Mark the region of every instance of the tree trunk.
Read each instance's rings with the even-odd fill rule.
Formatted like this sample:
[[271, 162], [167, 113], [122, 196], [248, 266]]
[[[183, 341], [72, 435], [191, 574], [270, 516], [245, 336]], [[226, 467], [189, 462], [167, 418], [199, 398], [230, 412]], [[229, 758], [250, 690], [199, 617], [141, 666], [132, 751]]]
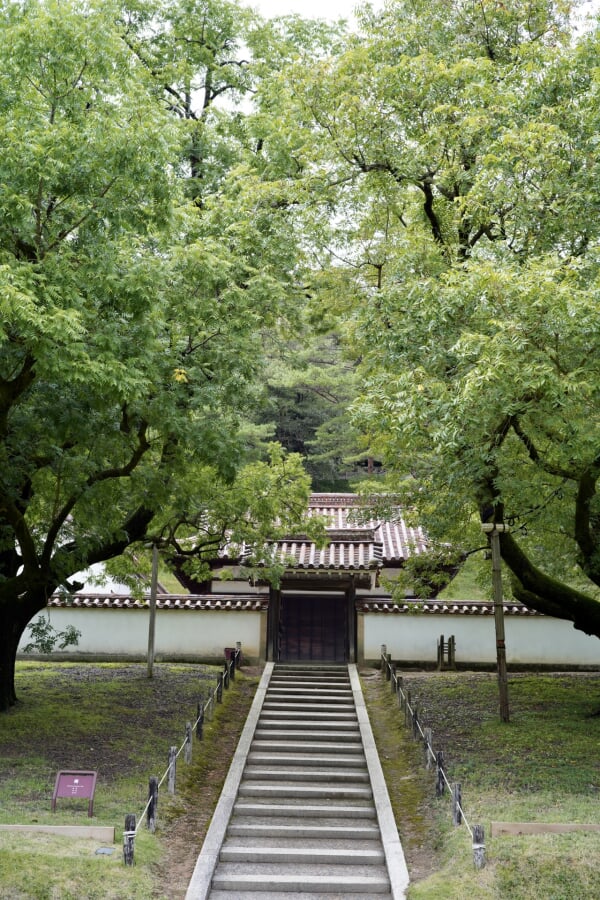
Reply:
[[46, 606], [45, 597], [38, 602], [17, 597], [13, 600], [5, 600], [0, 603], [0, 712], [6, 711], [17, 702], [15, 686], [15, 669], [17, 649], [22, 636], [29, 622], [34, 615]]
[[11, 620], [10, 611], [3, 607], [0, 611], [0, 711], [5, 711], [17, 701], [14, 682], [16, 654], [20, 638], [24, 630], [15, 621]]

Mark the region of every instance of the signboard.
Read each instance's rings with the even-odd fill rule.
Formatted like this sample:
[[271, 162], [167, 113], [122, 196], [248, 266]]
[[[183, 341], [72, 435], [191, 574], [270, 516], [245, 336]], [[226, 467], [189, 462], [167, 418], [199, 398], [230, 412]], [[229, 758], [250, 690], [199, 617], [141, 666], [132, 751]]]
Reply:
[[52, 811], [56, 812], [56, 798], [88, 799], [88, 817], [93, 816], [93, 801], [97, 775], [96, 771], [82, 771], [70, 770], [72, 771], [60, 770], [57, 775], [52, 800]]

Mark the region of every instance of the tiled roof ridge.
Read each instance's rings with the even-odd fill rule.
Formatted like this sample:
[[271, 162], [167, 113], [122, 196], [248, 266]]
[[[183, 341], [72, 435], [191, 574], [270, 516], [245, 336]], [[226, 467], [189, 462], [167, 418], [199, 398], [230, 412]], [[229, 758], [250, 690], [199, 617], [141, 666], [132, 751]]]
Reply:
[[[157, 609], [220, 611], [246, 611], [267, 609], [269, 600], [267, 594], [208, 594], [204, 595], [182, 594], [157, 594]], [[98, 609], [148, 609], [149, 597], [135, 598], [129, 594], [105, 593], [99, 591], [82, 593], [70, 596], [60, 595], [53, 595], [48, 602], [49, 608]]]
[[[445, 601], [436, 599], [430, 600], [407, 600], [396, 603], [391, 598], [359, 598], [356, 605], [358, 610], [364, 612], [388, 614], [418, 614], [467, 615], [494, 615], [494, 603], [490, 601], [475, 601], [463, 600]], [[504, 601], [503, 606], [504, 615], [525, 616], [543, 616], [540, 612], [528, 608], [518, 601]]]

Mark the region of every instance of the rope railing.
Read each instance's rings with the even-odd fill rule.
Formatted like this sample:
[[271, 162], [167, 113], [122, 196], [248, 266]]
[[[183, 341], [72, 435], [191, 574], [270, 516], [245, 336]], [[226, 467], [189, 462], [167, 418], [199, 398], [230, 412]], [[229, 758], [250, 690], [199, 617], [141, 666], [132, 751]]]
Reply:
[[426, 768], [431, 768], [431, 761], [436, 765], [436, 794], [441, 797], [447, 788], [452, 798], [452, 812], [453, 824], [458, 825], [464, 824], [471, 838], [475, 867], [481, 870], [485, 865], [484, 825], [476, 824], [471, 825], [466, 817], [462, 803], [461, 783], [451, 783], [448, 779], [444, 766], [443, 750], [434, 751], [431, 729], [423, 726], [419, 717], [418, 704], [412, 701], [411, 692], [404, 689], [403, 678], [397, 675], [397, 669], [385, 644], [381, 645], [381, 670], [386, 680], [390, 682], [391, 692], [397, 695], [399, 708], [404, 710], [405, 724], [411, 728], [415, 739], [421, 739], [424, 747]]
[[176, 761], [183, 752], [186, 762], [191, 763], [192, 743], [192, 736], [195, 730], [198, 739], [202, 739], [204, 719], [211, 720], [216, 703], [222, 702], [223, 688], [228, 689], [231, 682], [235, 680], [235, 673], [240, 664], [241, 654], [241, 643], [238, 642], [225, 663], [222, 671], [218, 674], [216, 686], [210, 690], [206, 699], [198, 703], [196, 721], [186, 723], [186, 735], [180, 747], [172, 746], [169, 751], [168, 765], [160, 779], [154, 776], [149, 779], [149, 794], [147, 802], [139, 818], [132, 814], [126, 814], [123, 835], [123, 857], [125, 865], [134, 865], [135, 838], [144, 820], [149, 830], [154, 833], [156, 826], [156, 818], [159, 788], [167, 781], [169, 793], [175, 794], [176, 770]]

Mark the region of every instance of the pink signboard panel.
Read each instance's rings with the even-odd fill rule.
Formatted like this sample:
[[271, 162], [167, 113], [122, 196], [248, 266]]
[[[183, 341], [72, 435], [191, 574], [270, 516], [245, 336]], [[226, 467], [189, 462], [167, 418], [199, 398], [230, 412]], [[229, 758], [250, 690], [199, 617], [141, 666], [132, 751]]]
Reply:
[[73, 771], [60, 770], [57, 775], [52, 801], [52, 811], [56, 811], [56, 798], [88, 799], [88, 816], [93, 816], [93, 801], [97, 775], [95, 771]]

